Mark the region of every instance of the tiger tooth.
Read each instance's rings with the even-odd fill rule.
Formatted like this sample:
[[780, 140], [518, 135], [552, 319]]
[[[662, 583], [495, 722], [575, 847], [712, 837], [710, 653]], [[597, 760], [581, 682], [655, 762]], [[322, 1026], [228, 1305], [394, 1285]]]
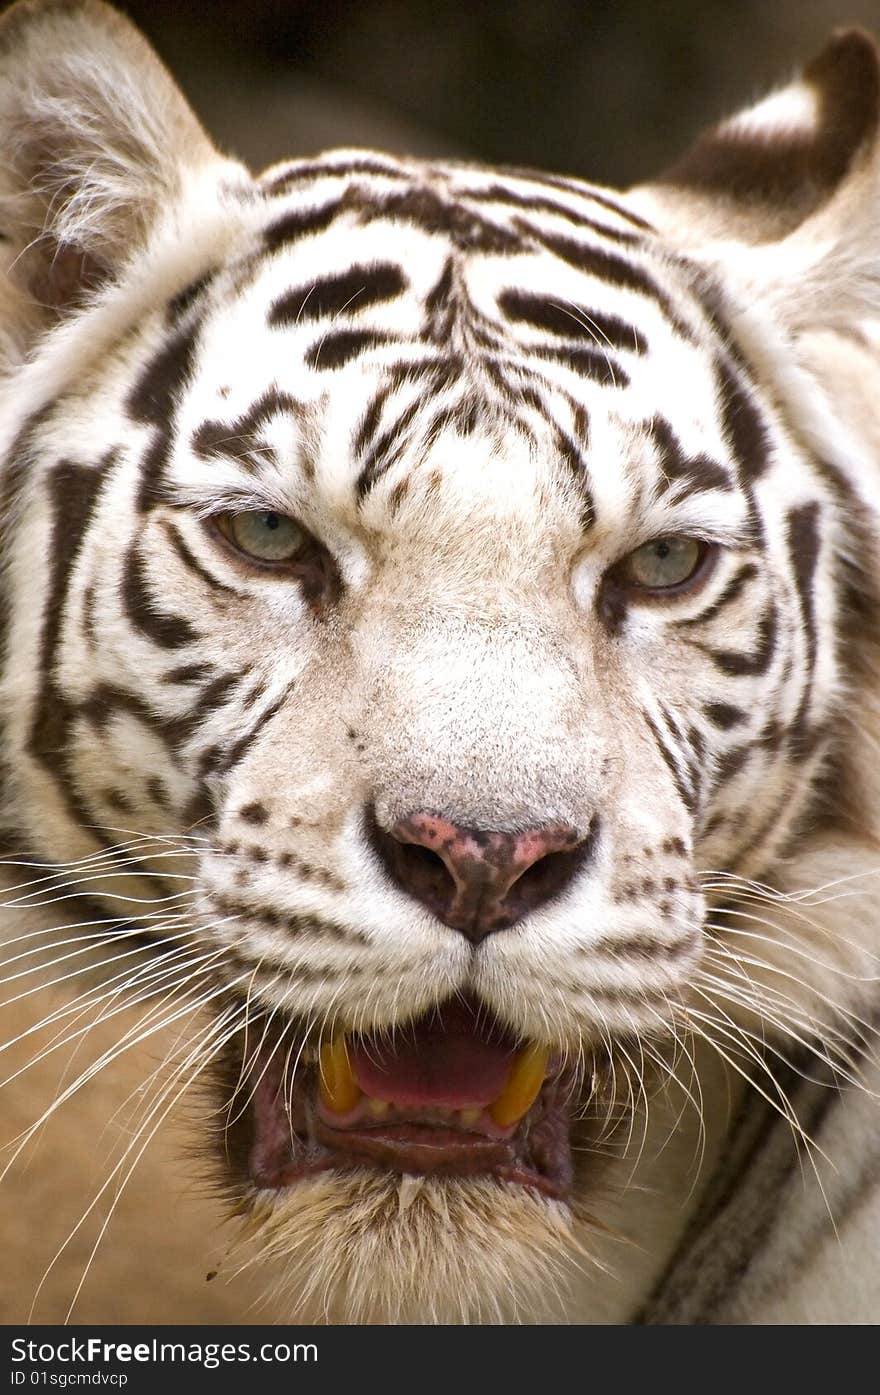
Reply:
[[321, 1046], [319, 1062], [320, 1099], [328, 1111], [335, 1114], [345, 1114], [359, 1102], [362, 1093], [354, 1077], [349, 1058], [345, 1037], [341, 1036]]
[[537, 1098], [545, 1078], [549, 1054], [548, 1048], [532, 1044], [519, 1053], [507, 1082], [500, 1094], [489, 1107], [489, 1113], [493, 1121], [500, 1127], [510, 1127], [522, 1118]]
[[461, 1124], [466, 1127], [471, 1127], [477, 1123], [481, 1117], [483, 1111], [481, 1107], [467, 1107], [458, 1111]]
[[369, 1096], [366, 1102], [367, 1111], [373, 1118], [382, 1118], [389, 1112], [390, 1106], [388, 1101]]

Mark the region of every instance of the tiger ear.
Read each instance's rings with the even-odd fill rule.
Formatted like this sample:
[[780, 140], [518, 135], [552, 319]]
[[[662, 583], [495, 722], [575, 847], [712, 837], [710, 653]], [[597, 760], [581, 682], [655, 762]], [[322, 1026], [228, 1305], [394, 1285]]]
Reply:
[[180, 92], [146, 41], [124, 17], [100, 0], [19, 0], [0, 19], [0, 244], [5, 282], [0, 288], [0, 311], [7, 320], [25, 307], [43, 323], [65, 314], [118, 272], [134, 251], [143, 246], [158, 218], [178, 201], [184, 182], [220, 159]]
[[880, 261], [877, 230], [880, 225], [880, 55], [873, 39], [861, 30], [839, 30], [793, 83], [708, 131], [664, 174], [631, 192], [635, 203], [677, 246], [709, 263], [747, 298], [758, 297], [788, 328], [830, 327], [880, 313]]

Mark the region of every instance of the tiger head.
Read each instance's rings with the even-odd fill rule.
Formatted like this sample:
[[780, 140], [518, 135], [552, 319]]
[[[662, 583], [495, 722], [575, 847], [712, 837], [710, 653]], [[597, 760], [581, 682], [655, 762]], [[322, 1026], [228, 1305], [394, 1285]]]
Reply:
[[[192, 1027], [180, 1080], [212, 1075], [217, 1165], [264, 1258], [286, 1275], [295, 1312], [424, 1317], [501, 1314], [587, 1249], [610, 1154], [625, 1147], [637, 1103], [617, 1088], [627, 1060], [657, 1059], [699, 1027], [726, 964], [724, 898], [795, 851], [823, 815], [824, 790], [848, 757], [839, 714], [855, 663], [838, 636], [859, 609], [855, 572], [860, 452], [797, 347], [811, 331], [851, 321], [879, 291], [861, 240], [876, 186], [877, 55], [862, 35], [840, 35], [788, 91], [713, 132], [663, 180], [624, 196], [570, 179], [345, 151], [276, 166], [258, 178], [214, 150], [146, 44], [104, 4], [16, 4], [0, 29], [4, 365], [5, 817], [11, 839], [102, 918], [91, 971], [114, 980], [120, 944], [129, 952], [126, 992], [169, 1003]], [[858, 91], [841, 136], [835, 94], [850, 79]], [[726, 1011], [754, 1008], [743, 978]], [[771, 975], [782, 941], [750, 972]]]

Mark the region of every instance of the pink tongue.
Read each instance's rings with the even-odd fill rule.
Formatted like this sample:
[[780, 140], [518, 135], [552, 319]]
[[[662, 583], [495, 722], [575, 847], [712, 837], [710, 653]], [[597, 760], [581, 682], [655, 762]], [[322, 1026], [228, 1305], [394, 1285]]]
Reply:
[[442, 1016], [436, 1013], [399, 1032], [393, 1043], [353, 1042], [350, 1046], [350, 1060], [357, 1083], [365, 1094], [405, 1106], [459, 1108], [488, 1105], [500, 1094], [511, 1072], [517, 1052], [515, 1041], [496, 1030], [490, 1033], [465, 1006], [448, 1004], [442, 1010]]

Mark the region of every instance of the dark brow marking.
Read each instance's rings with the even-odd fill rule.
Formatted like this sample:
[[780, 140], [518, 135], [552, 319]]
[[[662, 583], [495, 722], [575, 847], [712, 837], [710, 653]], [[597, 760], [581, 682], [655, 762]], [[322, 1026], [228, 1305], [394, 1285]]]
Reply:
[[659, 413], [645, 423], [645, 429], [652, 437], [658, 453], [661, 476], [658, 486], [658, 492], [662, 497], [676, 486], [674, 499], [694, 493], [714, 490], [731, 491], [734, 482], [727, 471], [718, 461], [704, 454], [690, 456], [684, 450], [669, 421]]
[[305, 355], [305, 362], [308, 367], [322, 370], [333, 370], [344, 366], [365, 352], [391, 344], [404, 342], [398, 337], [376, 331], [360, 330], [345, 330], [326, 334], [309, 348]]
[[516, 217], [515, 222], [520, 232], [569, 265], [608, 284], [631, 290], [655, 303], [667, 320], [687, 342], [693, 342], [693, 333], [668, 296], [649, 273], [639, 265], [604, 248], [540, 228]]
[[193, 450], [203, 460], [219, 455], [232, 459], [254, 473], [274, 457], [274, 452], [264, 444], [255, 442], [255, 438], [276, 416], [287, 415], [304, 422], [309, 414], [305, 404], [293, 396], [274, 387], [269, 387], [238, 417], [231, 422], [208, 418], [193, 432], [191, 440]]
[[341, 273], [319, 279], [312, 283], [290, 289], [271, 304], [267, 319], [270, 327], [287, 327], [316, 320], [326, 316], [337, 316], [345, 312], [354, 314], [369, 306], [390, 300], [403, 293], [408, 288], [408, 282], [398, 266], [386, 262], [369, 265], [357, 265]]
[[566, 339], [587, 337], [601, 350], [605, 345], [643, 355], [648, 347], [643, 334], [633, 325], [609, 312], [592, 309], [587, 310], [579, 304], [565, 305], [551, 297], [509, 287], [499, 294], [497, 302], [502, 311], [511, 319]]
[[552, 346], [535, 346], [531, 351], [544, 360], [554, 360], [562, 363], [579, 376], [593, 380], [602, 385], [621, 389], [629, 386], [631, 377], [623, 367], [600, 349], [578, 348], [574, 347], [568, 348]]

